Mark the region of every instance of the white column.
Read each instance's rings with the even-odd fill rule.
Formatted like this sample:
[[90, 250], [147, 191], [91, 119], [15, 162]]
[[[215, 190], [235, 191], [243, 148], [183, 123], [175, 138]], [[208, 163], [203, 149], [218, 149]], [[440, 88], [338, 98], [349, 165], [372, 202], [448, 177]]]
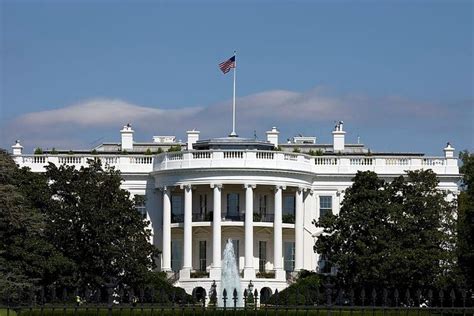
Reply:
[[190, 277], [190, 271], [192, 268], [192, 189], [191, 185], [183, 185], [184, 191], [184, 243], [183, 264], [183, 268], [180, 273], [180, 278]]
[[285, 274], [283, 270], [282, 253], [282, 200], [282, 190], [285, 188], [282, 186], [276, 186], [275, 190], [274, 203], [274, 261], [275, 279], [285, 279]]
[[213, 241], [213, 260], [212, 267], [210, 271], [210, 278], [218, 281], [221, 277], [221, 250], [222, 252], [221, 243], [221, 197], [222, 185], [216, 184], [212, 184], [210, 188], [213, 188]]
[[303, 228], [304, 222], [303, 224], [304, 219], [303, 215], [304, 213], [303, 200], [303, 196], [304, 192], [302, 188], [297, 188], [295, 195], [295, 271], [303, 270]]
[[171, 209], [170, 192], [168, 187], [163, 187], [163, 220], [162, 255], [162, 264], [161, 271], [171, 271]]
[[244, 278], [247, 279], [255, 279], [254, 259], [253, 252], [253, 190], [255, 187], [255, 185], [247, 184], [243, 187], [245, 187], [245, 255]]

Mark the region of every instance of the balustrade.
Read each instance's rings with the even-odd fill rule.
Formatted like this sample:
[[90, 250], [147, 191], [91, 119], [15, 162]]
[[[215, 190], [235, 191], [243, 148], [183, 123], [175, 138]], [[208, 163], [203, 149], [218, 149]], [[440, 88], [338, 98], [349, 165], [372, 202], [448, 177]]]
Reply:
[[[193, 167], [193, 159], [198, 164], [194, 167], [209, 168], [213, 166], [226, 166], [226, 161], [229, 161], [231, 167], [276, 168], [298, 170], [319, 173], [354, 173], [360, 170], [372, 170], [378, 172], [399, 174], [402, 166], [410, 170], [422, 168], [431, 168], [438, 173], [447, 173], [457, 167], [457, 161], [449, 162], [443, 157], [388, 157], [326, 156], [310, 156], [305, 154], [265, 151], [229, 150], [213, 150], [209, 151], [171, 152], [155, 156], [137, 155], [63, 155], [25, 155], [15, 158], [20, 167], [29, 166], [38, 170], [49, 163], [83, 166], [90, 159], [101, 160], [103, 164], [116, 166], [120, 170], [132, 170], [150, 172], [154, 164], [154, 170], [189, 168]], [[271, 160], [277, 164], [270, 163]]]
[[243, 157], [243, 152], [241, 151], [224, 151], [224, 159], [242, 159]]

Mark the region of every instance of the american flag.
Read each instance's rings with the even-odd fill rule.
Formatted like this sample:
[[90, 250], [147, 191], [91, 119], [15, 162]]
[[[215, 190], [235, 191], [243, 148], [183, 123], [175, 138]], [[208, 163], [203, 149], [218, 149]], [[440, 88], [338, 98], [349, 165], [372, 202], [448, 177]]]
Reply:
[[235, 55], [233, 56], [227, 60], [219, 64], [219, 67], [221, 71], [225, 74], [229, 72], [230, 70], [231, 69], [236, 67], [235, 60]]

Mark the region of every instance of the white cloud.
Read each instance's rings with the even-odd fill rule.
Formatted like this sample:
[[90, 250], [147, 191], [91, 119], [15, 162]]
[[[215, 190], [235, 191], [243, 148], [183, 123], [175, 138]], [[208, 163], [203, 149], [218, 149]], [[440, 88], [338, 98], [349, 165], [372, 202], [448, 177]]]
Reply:
[[[151, 139], [151, 134], [172, 134], [184, 136], [185, 130], [195, 128], [201, 130], [206, 136], [221, 136], [230, 132], [231, 120], [231, 100], [203, 107], [183, 107], [176, 109], [167, 109], [137, 105], [114, 99], [93, 99], [52, 110], [28, 113], [18, 117], [5, 129], [3, 146], [10, 144], [17, 138], [25, 139], [30, 146], [52, 147], [57, 145], [52, 142], [75, 144], [81, 143], [87, 148], [91, 138], [112, 132], [117, 136], [113, 139], [104, 139], [103, 141], [117, 140], [118, 132], [122, 125], [130, 122], [137, 131], [146, 132], [147, 141]], [[392, 96], [376, 98], [363, 95], [337, 95], [322, 87], [318, 87], [302, 92], [283, 90], [266, 91], [238, 98], [237, 103], [237, 131], [249, 135], [257, 127], [261, 132], [273, 126], [295, 131], [295, 126], [308, 126], [320, 123], [328, 124], [341, 119], [349, 122], [353, 126], [360, 125], [382, 126], [395, 128], [408, 124], [415, 125], [422, 120], [426, 126], [428, 120], [433, 126], [437, 126], [449, 116], [453, 116], [449, 107]], [[468, 101], [468, 106], [472, 106], [472, 101]]]

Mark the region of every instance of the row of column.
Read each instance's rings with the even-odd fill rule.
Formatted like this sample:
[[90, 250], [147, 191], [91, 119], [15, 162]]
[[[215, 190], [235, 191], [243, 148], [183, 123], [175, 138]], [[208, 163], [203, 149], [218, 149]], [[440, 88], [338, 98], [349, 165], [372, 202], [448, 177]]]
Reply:
[[[257, 186], [253, 184], [245, 184], [245, 245], [244, 278], [249, 279], [254, 279], [255, 275], [253, 243], [253, 190]], [[221, 259], [221, 203], [222, 185], [218, 184], [210, 184], [213, 191], [213, 261], [210, 273], [210, 277], [216, 279], [220, 279]], [[285, 279], [285, 273], [283, 269], [283, 261], [282, 248], [283, 244], [282, 235], [282, 191], [287, 187], [281, 186], [276, 186], [274, 193], [274, 261], [275, 278], [279, 279]], [[184, 185], [184, 221], [184, 238], [183, 267], [180, 273], [183, 278], [189, 277], [192, 267], [192, 189], [191, 185]], [[169, 188], [163, 187], [163, 234], [162, 257], [162, 271], [171, 271], [171, 196]], [[303, 269], [303, 188], [297, 188], [295, 195], [295, 271]]]

